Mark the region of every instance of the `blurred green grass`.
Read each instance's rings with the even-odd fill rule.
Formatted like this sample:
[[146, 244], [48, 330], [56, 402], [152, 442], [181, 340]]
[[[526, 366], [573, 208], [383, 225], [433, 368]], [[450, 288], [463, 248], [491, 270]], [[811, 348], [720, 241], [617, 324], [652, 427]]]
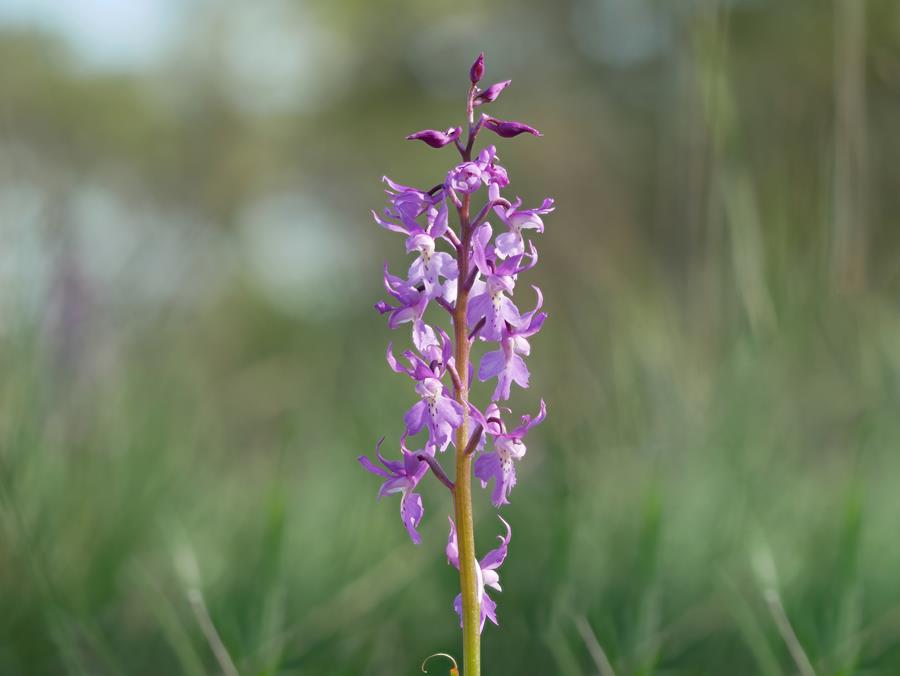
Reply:
[[[28, 338], [6, 352], [3, 387], [2, 592], [2, 673], [207, 673], [217, 667], [186, 595], [199, 588], [215, 625], [241, 673], [411, 673], [425, 654], [456, 648], [458, 633], [450, 606], [457, 580], [441, 555], [447, 502], [438, 485], [426, 487], [425, 543], [416, 549], [405, 539], [392, 502], [374, 506], [374, 486], [353, 461], [381, 433], [397, 433], [404, 393], [382, 372], [370, 319], [321, 328], [272, 316], [252, 323], [230, 316], [209, 316], [187, 336], [173, 330], [123, 348], [128, 370], [107, 384], [47, 381], [45, 354]], [[587, 621], [619, 673], [796, 673], [765, 598], [776, 593], [817, 673], [892, 673], [897, 663], [899, 547], [896, 535], [899, 424], [888, 392], [896, 381], [896, 318], [878, 311], [865, 315], [840, 304], [810, 310], [767, 337], [737, 336], [720, 355], [707, 354], [686, 331], [655, 324], [661, 309], [619, 298], [622, 315], [607, 323], [585, 316], [578, 330], [607, 337], [586, 359], [575, 338], [549, 326], [534, 364], [553, 416], [533, 441], [507, 516], [515, 528], [500, 601], [502, 627], [485, 632], [486, 663], [501, 673], [589, 673], [593, 667], [577, 623]], [[265, 391], [264, 401], [243, 400], [247, 380], [288, 383]], [[479, 540], [486, 548], [496, 527], [479, 495]], [[202, 338], [206, 330], [227, 330], [227, 345], [215, 349]], [[834, 353], [830, 344], [854, 344], [858, 350]]]
[[[466, 8], [472, 22], [460, 22], [455, 10], [394, 2], [389, 13], [355, 2], [333, 3], [312, 12], [319, 25], [344, 38], [347, 87], [317, 107], [249, 113], [228, 89], [222, 43], [241, 17], [237, 4], [193, 10], [190, 34], [159, 71], [135, 75], [86, 73], [48, 36], [9, 31], [0, 34], [0, 51], [10, 68], [0, 102], [0, 219], [2, 292], [0, 296], [0, 674], [219, 674], [211, 625], [241, 674], [412, 674], [433, 651], [459, 652], [455, 574], [443, 557], [449, 502], [436, 481], [424, 486], [423, 546], [411, 546], [397, 518], [396, 500], [374, 501], [378, 483], [355, 463], [381, 435], [396, 441], [410, 397], [409, 384], [385, 368], [384, 345], [395, 338], [370, 308], [378, 298], [381, 260], [402, 265], [395, 241], [368, 221], [367, 209], [380, 205], [379, 175], [432, 185], [448, 158], [400, 142], [405, 133], [456, 116], [455, 102], [432, 91], [487, 43], [489, 77], [515, 79], [496, 112], [535, 123], [546, 138], [501, 145], [501, 155], [526, 203], [557, 196], [533, 280], [543, 288], [551, 319], [533, 347], [533, 389], [513, 397], [517, 414], [546, 399], [550, 418], [535, 430], [506, 516], [514, 529], [498, 602], [501, 627], [484, 631], [485, 674], [619, 674], [804, 674], [883, 675], [900, 673], [900, 456], [900, 314], [897, 307], [897, 77], [900, 52], [896, 2], [868, 2], [861, 36], [845, 2], [620, 3], [665, 28], [660, 44], [636, 63], [599, 58], [585, 30], [623, 30], [626, 57], [641, 16], [603, 14], [616, 3], [585, 1], [560, 9], [538, 3]], [[274, 240], [276, 250], [299, 251], [300, 285], [266, 278], [284, 260], [256, 259], [256, 235], [296, 192], [286, 219], [305, 239]], [[477, 491], [478, 550], [492, 546], [498, 526], [484, 494]], [[309, 23], [309, 11], [270, 3], [278, 18]]]

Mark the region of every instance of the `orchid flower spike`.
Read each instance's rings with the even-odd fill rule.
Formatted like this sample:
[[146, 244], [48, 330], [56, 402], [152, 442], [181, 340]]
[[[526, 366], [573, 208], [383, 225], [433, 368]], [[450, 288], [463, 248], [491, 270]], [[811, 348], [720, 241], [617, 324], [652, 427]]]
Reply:
[[[470, 492], [472, 472], [497, 509], [507, 504], [517, 480], [517, 466], [526, 456], [526, 436], [546, 418], [546, 405], [541, 398], [536, 415], [522, 415], [520, 424], [510, 430], [504, 420], [513, 414], [505, 405], [516, 386], [526, 391], [532, 383], [528, 363], [534, 341], [547, 319], [542, 291], [533, 285], [537, 302], [520, 312], [516, 295], [520, 279], [539, 263], [534, 237], [545, 232], [544, 218], [554, 211], [554, 199], [547, 197], [536, 208], [523, 208], [523, 200], [502, 195], [511, 183], [494, 144], [476, 144], [483, 129], [505, 140], [523, 134], [542, 135], [529, 124], [482, 115], [476, 120], [473, 108], [494, 102], [511, 82], [505, 79], [482, 90], [479, 85], [486, 72], [483, 52], [470, 66], [465, 124], [445, 129], [425, 129], [406, 136], [434, 148], [455, 147], [461, 159], [424, 183], [429, 189], [405, 185], [385, 177], [386, 206], [371, 214], [380, 227], [402, 237], [402, 249], [410, 259], [395, 275], [384, 265], [381, 279], [387, 296], [374, 305], [390, 329], [408, 331], [408, 343], [394, 352], [394, 342], [389, 343], [385, 355], [389, 368], [410, 382], [408, 400], [396, 406], [398, 416], [405, 408], [398, 460], [382, 455], [383, 437], [375, 447], [375, 460], [360, 454], [358, 462], [382, 481], [377, 497], [399, 495], [401, 521], [413, 543], [421, 543], [419, 528], [425, 513], [419, 484], [429, 472], [456, 496], [464, 495], [453, 519], [445, 550], [449, 563], [460, 571], [461, 592], [452, 604], [463, 625], [465, 676], [477, 676], [477, 653], [480, 634], [487, 620], [498, 625], [497, 602], [488, 594], [501, 591], [499, 568], [506, 558], [512, 530], [504, 518], [498, 546], [480, 558], [476, 556]], [[440, 460], [451, 445], [455, 451], [456, 481], [445, 472]], [[468, 398], [475, 379], [488, 383], [481, 406]], [[486, 344], [476, 370], [470, 355], [471, 347]]]

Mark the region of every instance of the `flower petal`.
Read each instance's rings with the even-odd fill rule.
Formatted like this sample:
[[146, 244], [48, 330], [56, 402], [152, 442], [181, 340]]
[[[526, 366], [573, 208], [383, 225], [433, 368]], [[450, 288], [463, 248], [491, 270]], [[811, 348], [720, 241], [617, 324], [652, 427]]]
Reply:
[[425, 401], [420, 400], [407, 411], [403, 419], [406, 426], [406, 432], [408, 436], [412, 436], [418, 433], [425, 426], [428, 416], [428, 407]]
[[417, 528], [422, 518], [424, 511], [421, 497], [418, 493], [406, 492], [401, 500], [400, 508], [401, 518], [414, 544], [420, 544], [421, 538], [417, 530]]
[[447, 557], [448, 563], [459, 569], [459, 557], [457, 537], [455, 524], [452, 518], [448, 517], [450, 524], [450, 530], [448, 540], [445, 551]]
[[478, 377], [479, 381], [484, 381], [496, 376], [502, 372], [506, 365], [505, 356], [503, 350], [496, 350], [484, 354], [479, 364]]
[[500, 546], [485, 555], [480, 562], [480, 567], [484, 570], [493, 570], [499, 567], [503, 562], [507, 555], [509, 541], [511, 540], [511, 527], [499, 514], [498, 516], [506, 529], [506, 536], [498, 536], [500, 542]]

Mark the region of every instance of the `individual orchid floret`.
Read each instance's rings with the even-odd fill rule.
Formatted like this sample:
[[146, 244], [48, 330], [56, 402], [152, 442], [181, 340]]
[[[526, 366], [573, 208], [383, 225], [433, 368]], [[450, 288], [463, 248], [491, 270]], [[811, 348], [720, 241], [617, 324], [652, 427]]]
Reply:
[[447, 179], [447, 187], [457, 193], [469, 194], [474, 192], [480, 188], [484, 183], [485, 178], [481, 164], [477, 162], [466, 162], [459, 165], [449, 172]]
[[[445, 235], [448, 228], [448, 210], [443, 189], [439, 185], [431, 192], [425, 192], [395, 183], [385, 176], [385, 181], [395, 190], [389, 189], [385, 191], [389, 196], [390, 207], [384, 209], [382, 217], [374, 211], [371, 212], [375, 221], [383, 227], [394, 232], [405, 234], [408, 238], [424, 232], [436, 239]], [[425, 213], [426, 223], [424, 229], [418, 220]]]
[[[507, 557], [508, 545], [511, 538], [511, 529], [508, 523], [498, 515], [506, 530], [506, 536], [499, 535], [500, 546], [486, 554], [478, 563], [476, 568], [477, 592], [480, 600], [481, 616], [479, 632], [483, 631], [485, 620], [490, 619], [495, 625], [500, 626], [496, 614], [496, 604], [486, 592], [486, 586], [501, 592], [500, 579], [497, 570]], [[455, 522], [450, 518], [450, 531], [445, 551], [449, 563], [459, 570], [459, 555]], [[459, 616], [462, 625], [462, 594], [454, 599], [454, 608]]]
[[428, 446], [444, 451], [450, 443], [452, 431], [461, 425], [463, 420], [463, 406], [453, 399], [449, 391], [438, 378], [428, 377], [417, 384], [415, 389], [421, 398], [404, 416], [407, 435], [413, 436], [427, 426], [429, 434]]
[[442, 379], [449, 368], [453, 367], [452, 343], [446, 333], [441, 328], [436, 332], [429, 326], [420, 320], [414, 322], [413, 339], [421, 357], [409, 349], [402, 354], [410, 366], [404, 366], [394, 357], [392, 349], [393, 344], [389, 343], [387, 348], [386, 359], [391, 369], [396, 372], [406, 374], [415, 381], [420, 382], [428, 378]]
[[497, 256], [501, 258], [512, 256], [524, 253], [525, 249], [524, 239], [522, 233], [522, 229], [533, 229], [542, 234], [545, 227], [540, 216], [552, 212], [554, 208], [554, 199], [546, 198], [540, 207], [534, 209], [520, 210], [521, 199], [517, 198], [515, 202], [507, 208], [500, 206], [495, 207], [495, 212], [507, 226], [510, 231], [497, 236], [495, 242], [495, 251]]
[[507, 324], [502, 330], [501, 349], [485, 353], [479, 365], [478, 377], [483, 382], [495, 376], [499, 380], [492, 396], [493, 401], [509, 399], [512, 382], [523, 388], [528, 388], [530, 375], [522, 355], [527, 356], [531, 353], [528, 338], [540, 331], [548, 314], [539, 311], [543, 300], [540, 290], [534, 286], [538, 296], [537, 306], [531, 311], [521, 316], [520, 325]]
[[427, 298], [432, 299], [440, 297], [450, 299], [455, 297], [456, 283], [446, 285], [441, 281], [441, 277], [450, 282], [455, 282], [458, 275], [458, 265], [455, 259], [448, 253], [435, 250], [435, 239], [430, 235], [423, 232], [410, 237], [407, 242], [407, 252], [417, 251], [419, 255], [410, 266], [408, 283], [413, 286], [422, 285]]
[[406, 137], [407, 140], [420, 140], [434, 148], [440, 148], [454, 142], [459, 138], [462, 131], [460, 127], [452, 127], [443, 132], [436, 130], [428, 129], [413, 133]]
[[[505, 168], [497, 163], [497, 157], [495, 145], [489, 145], [480, 152], [476, 162], [480, 167], [482, 180], [491, 190], [491, 194], [489, 194], [489, 199], [496, 199], [499, 195], [499, 189], [504, 187], [509, 184], [508, 174]], [[496, 189], [496, 196], [492, 193]]]
[[513, 293], [516, 275], [532, 267], [537, 259], [536, 251], [531, 247], [531, 264], [521, 265], [522, 255], [515, 256], [498, 263], [489, 245], [492, 232], [490, 225], [485, 222], [473, 236], [473, 259], [484, 280], [478, 280], [471, 290], [473, 294], [467, 309], [467, 322], [473, 327], [484, 317], [485, 321], [477, 336], [483, 340], [500, 341], [503, 335], [503, 329], [506, 323], [517, 327], [522, 321], [518, 309], [506, 294]]
[[507, 80], [492, 85], [483, 91], [476, 95], [473, 101], [474, 107], [495, 101], [503, 90], [511, 84], [511, 80]]
[[385, 262], [383, 276], [385, 289], [399, 304], [393, 305], [381, 300], [374, 306], [379, 313], [388, 315], [388, 326], [393, 329], [406, 322], [414, 322], [421, 319], [427, 307], [429, 296], [423, 289], [418, 288], [407, 281], [390, 273]]
[[483, 116], [483, 127], [491, 131], [504, 138], [511, 138], [523, 133], [528, 133], [539, 137], [544, 135], [534, 128], [526, 124], [517, 121], [501, 120], [488, 116]]
[[373, 215], [378, 223], [387, 229], [405, 234], [421, 228], [417, 221], [418, 217], [444, 197], [439, 192], [434, 194], [396, 183], [386, 176], [382, 179], [390, 187], [384, 191], [388, 196], [390, 206], [384, 210], [384, 218], [379, 217], [373, 210]]
[[483, 413], [476, 407], [470, 403], [469, 406], [469, 414], [471, 419], [476, 422], [482, 433], [478, 436], [476, 444], [473, 451], [483, 451], [490, 437], [505, 433], [505, 427], [501, 417], [503, 413], [511, 413], [510, 409], [506, 407], [500, 407], [496, 401], [492, 401], [488, 406]]
[[484, 53], [482, 52], [475, 60], [470, 68], [470, 80], [473, 85], [475, 85], [480, 81], [484, 74], [485, 69], [484, 58]]
[[[400, 224], [382, 218], [373, 212], [374, 219], [384, 227], [407, 235], [406, 248], [408, 253], [418, 252], [419, 255], [410, 266], [407, 281], [390, 275], [385, 270], [385, 283], [387, 290], [407, 307], [420, 300], [419, 296], [424, 295], [425, 299], [443, 298], [449, 302], [454, 302], [457, 285], [441, 283], [441, 278], [454, 281], [458, 273], [457, 262], [449, 253], [436, 251], [436, 240], [447, 232], [447, 205], [443, 199], [437, 204], [431, 204], [424, 207], [427, 224], [423, 229], [415, 219], [417, 215], [410, 217], [408, 213], [414, 209], [407, 206], [407, 215]], [[384, 308], [391, 308], [384, 303]], [[404, 314], [404, 321], [408, 320]]]
[[489, 190], [489, 199], [495, 203], [500, 199], [500, 189], [509, 185], [509, 180], [507, 170], [498, 164], [493, 164], [485, 169], [484, 173], [487, 177], [487, 182]]
[[454, 359], [452, 355], [453, 346], [452, 342], [444, 330], [439, 327], [437, 331], [420, 319], [413, 327], [413, 341], [416, 348], [422, 356], [418, 361], [428, 366], [437, 377], [441, 378], [449, 367], [453, 365]]
[[478, 375], [479, 380], [484, 381], [494, 377], [498, 377], [498, 382], [492, 396], [494, 400], [505, 400], [509, 399], [512, 382], [523, 388], [528, 388], [530, 375], [529, 371], [521, 355], [527, 356], [530, 351], [530, 345], [526, 339], [514, 334], [503, 336], [500, 350], [488, 352], [483, 357], [479, 366]]
[[428, 470], [428, 464], [418, 459], [418, 453], [411, 453], [402, 445], [402, 461], [393, 461], [385, 458], [379, 450], [385, 438], [381, 438], [376, 447], [376, 455], [384, 469], [377, 466], [365, 455], [358, 456], [358, 461], [367, 471], [386, 479], [378, 492], [379, 499], [386, 495], [401, 493], [400, 512], [402, 521], [414, 543], [418, 544], [422, 541], [417, 529], [424, 512], [421, 496], [413, 491]]
[[495, 481], [491, 498], [492, 504], [497, 507], [509, 503], [508, 497], [511, 490], [516, 484], [516, 474], [514, 462], [520, 460], [525, 454], [527, 450], [523, 440], [531, 428], [541, 423], [546, 416], [546, 406], [542, 399], [538, 415], [534, 419], [529, 415], [523, 415], [521, 425], [511, 432], [502, 432], [493, 437], [494, 452], [483, 454], [474, 462], [474, 473], [485, 488], [490, 481]]

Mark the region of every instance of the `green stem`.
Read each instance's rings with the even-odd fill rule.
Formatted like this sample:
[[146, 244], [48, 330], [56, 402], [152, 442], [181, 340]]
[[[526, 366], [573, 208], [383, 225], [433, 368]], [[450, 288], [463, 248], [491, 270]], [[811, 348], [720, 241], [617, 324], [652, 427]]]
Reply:
[[456, 431], [456, 475], [454, 491], [454, 500], [460, 567], [460, 582], [462, 601], [464, 676], [480, 676], [480, 602], [476, 572], [471, 485], [472, 455], [467, 453], [469, 420], [468, 411], [469, 343], [467, 332], [466, 317], [469, 289], [465, 288], [465, 280], [469, 279], [468, 254], [471, 238], [469, 219], [469, 198], [467, 194], [459, 211], [461, 230], [461, 241], [458, 249], [459, 285], [453, 319], [455, 338], [455, 361], [460, 383], [456, 391], [456, 399], [463, 407], [463, 422]]

